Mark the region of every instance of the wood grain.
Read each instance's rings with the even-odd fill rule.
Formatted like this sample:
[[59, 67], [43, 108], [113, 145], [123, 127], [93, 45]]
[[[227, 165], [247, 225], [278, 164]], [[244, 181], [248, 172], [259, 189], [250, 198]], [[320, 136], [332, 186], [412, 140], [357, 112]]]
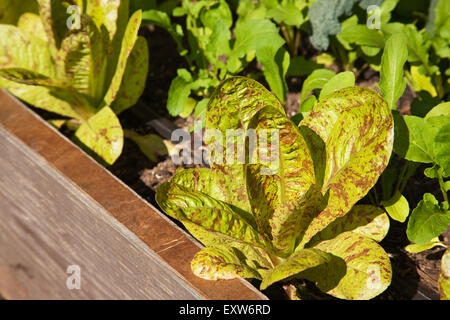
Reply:
[[[0, 171], [2, 175], [0, 182], [0, 287], [5, 298], [38, 299], [197, 299], [203, 298], [180, 277], [158, 256], [100, 206], [66, 178], [53, 169], [44, 161], [6, 131], [0, 127]], [[65, 284], [69, 274], [65, 272], [70, 265], [80, 266], [81, 288], [69, 290]]]
[[[19, 101], [0, 89], [0, 124], [9, 134], [9, 140], [17, 138], [15, 143], [23, 143], [21, 150], [26, 153], [28, 158], [39, 159], [39, 165], [45, 165], [45, 171], [55, 171], [50, 174], [74, 186], [72, 192], [78, 189], [77, 197], [83, 197], [84, 201], [90, 201], [89, 208], [96, 202], [98, 208], [102, 209], [101, 219], [92, 212], [99, 214], [97, 210], [85, 211], [84, 219], [63, 222], [56, 220], [58, 224], [50, 226], [69, 238], [64, 241], [59, 238], [61, 246], [54, 247], [52, 252], [41, 249], [40, 254], [57, 253], [68, 247], [75, 238], [70, 236], [70, 229], [79, 231], [85, 227], [74, 225], [86, 220], [92, 233], [92, 246], [119, 239], [114, 245], [120, 250], [116, 254], [120, 256], [123, 250], [146, 250], [144, 261], [139, 263], [162, 264], [169, 272], [164, 275], [178, 282], [180, 290], [184, 291], [183, 282], [193, 289], [190, 298], [225, 299], [268, 299], [245, 280], [217, 281], [209, 281], [198, 278], [190, 271], [190, 262], [195, 253], [202, 247], [193, 239], [161, 213], [101, 166], [66, 138], [38, 117]], [[8, 240], [9, 246], [16, 245], [15, 241], [26, 241], [30, 247], [27, 254], [32, 254], [31, 243], [39, 247], [42, 242], [32, 240], [35, 233], [35, 223], [40, 220], [41, 229], [36, 239], [46, 239], [48, 231], [43, 228], [53, 220], [46, 216], [46, 205], [59, 212], [59, 216], [50, 216], [54, 219], [67, 216], [67, 210], [60, 206], [60, 195], [48, 203], [50, 185], [38, 187], [30, 191], [27, 185], [33, 185], [35, 178], [29, 172], [31, 181], [26, 182], [26, 175], [15, 182], [16, 193], [28, 191], [15, 201], [1, 199], [0, 219], [4, 214], [6, 203], [16, 216], [28, 207], [21, 207], [22, 203], [35, 203], [34, 219], [16, 220], [8, 217], [8, 233], [17, 233], [15, 240]], [[10, 298], [14, 288], [24, 296], [30, 292], [35, 296], [37, 292], [30, 289], [25, 270], [31, 270], [13, 261], [16, 255], [24, 256], [18, 250], [10, 249], [3, 256], [0, 263], [0, 291], [6, 298]], [[88, 257], [105, 262], [113, 260], [112, 253], [103, 257], [102, 252], [93, 250], [96, 254]], [[52, 263], [61, 269], [64, 264], [71, 263], [70, 259], [60, 258]], [[10, 179], [1, 186], [3, 195], [12, 188], [13, 180]], [[104, 276], [113, 282], [123, 276], [114, 272]], [[0, 230], [0, 251], [4, 250], [2, 246], [6, 238], [6, 231]], [[105, 238], [113, 229], [123, 235], [121, 239], [117, 234], [111, 238]], [[39, 272], [45, 272], [45, 262], [41, 261], [41, 268]], [[13, 175], [3, 168], [0, 175]], [[56, 281], [53, 275], [46, 275], [48, 281]], [[125, 259], [133, 265], [134, 258], [130, 256]], [[100, 229], [92, 229], [91, 226], [100, 226], [100, 221], [104, 221]], [[167, 284], [160, 283], [161, 287], [154, 287], [153, 291], [157, 291]], [[0, 159], [2, 159], [4, 150], [3, 145], [0, 149]], [[21, 167], [19, 154], [15, 166]], [[132, 268], [122, 261], [119, 265], [125, 264], [124, 269]], [[106, 224], [105, 212], [111, 219]], [[5, 199], [13, 197], [9, 192]], [[186, 286], [186, 292], [181, 295], [190, 294]], [[92, 296], [100, 293], [99, 288]], [[130, 239], [124, 236], [126, 230]], [[57, 290], [50, 285], [49, 290]], [[7, 296], [5, 288], [10, 288]], [[160, 277], [157, 271], [153, 276]], [[81, 250], [81, 241], [77, 248]], [[0, 181], [7, 181], [2, 176]], [[172, 293], [172, 288], [165, 293]], [[3, 274], [12, 275], [6, 278]], [[101, 233], [101, 228], [107, 228]], [[55, 286], [61, 285], [55, 282]]]

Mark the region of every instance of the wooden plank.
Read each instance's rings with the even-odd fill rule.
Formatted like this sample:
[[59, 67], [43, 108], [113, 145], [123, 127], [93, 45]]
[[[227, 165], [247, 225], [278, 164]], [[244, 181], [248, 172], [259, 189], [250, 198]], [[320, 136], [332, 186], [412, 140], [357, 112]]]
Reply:
[[[192, 274], [190, 267], [190, 262], [194, 254], [200, 249], [200, 245], [161, 213], [97, 163], [53, 128], [39, 118], [20, 102], [0, 89], [0, 124], [10, 133], [16, 137], [45, 160], [51, 168], [58, 172], [82, 191], [88, 198], [92, 199], [110, 215], [115, 218], [111, 223], [118, 225], [122, 224], [165, 262], [201, 296], [210, 299], [267, 299], [264, 295], [244, 280], [219, 281], [215, 282], [201, 279]], [[2, 283], [0, 283], [0, 293], [2, 290]], [[28, 229], [33, 231], [33, 225]], [[23, 201], [29, 200], [23, 197]]]
[[[200, 299], [203, 298], [180, 277], [155, 253], [100, 206], [66, 178], [52, 168], [41, 158], [0, 127], [0, 171], [2, 175], [0, 182], [0, 287], [5, 298], [38, 299]], [[70, 275], [65, 272], [71, 264], [80, 267], [80, 289], [67, 289], [66, 282]]]

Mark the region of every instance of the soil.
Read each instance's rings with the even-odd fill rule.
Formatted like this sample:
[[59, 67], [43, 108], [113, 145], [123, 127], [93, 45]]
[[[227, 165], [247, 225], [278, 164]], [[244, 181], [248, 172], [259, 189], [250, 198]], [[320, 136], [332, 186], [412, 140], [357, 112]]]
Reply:
[[[149, 75], [146, 89], [141, 99], [149, 108], [144, 110], [138, 110], [134, 107], [121, 114], [120, 119], [124, 128], [131, 128], [141, 134], [156, 133], [155, 127], [149, 124], [154, 119], [166, 119], [180, 128], [189, 127], [193, 122], [192, 117], [187, 119], [171, 117], [166, 110], [167, 94], [171, 81], [176, 75], [176, 68], [184, 65], [185, 61], [178, 54], [174, 43], [167, 32], [157, 27], [151, 26], [140, 31], [148, 40], [150, 55]], [[409, 243], [406, 237], [406, 223], [399, 223], [391, 220], [391, 227], [388, 236], [380, 243], [390, 256], [393, 270], [393, 277], [391, 286], [375, 299], [388, 300], [438, 299], [437, 282], [440, 265], [440, 259], [446, 249], [439, 247], [417, 254], [409, 254], [404, 249]], [[153, 163], [145, 157], [134, 143], [126, 139], [123, 152], [115, 164], [108, 169], [145, 199], [156, 206], [155, 197], [155, 192], [159, 185], [168, 180], [181, 168], [194, 167], [194, 165], [184, 166], [175, 165], [169, 156], [161, 157], [157, 163]], [[410, 207], [414, 208], [425, 192], [439, 193], [435, 182], [424, 177], [423, 168], [419, 169], [406, 188], [405, 195], [410, 201]], [[295, 115], [299, 109], [299, 92], [304, 78], [293, 77], [288, 80], [289, 92], [287, 96], [286, 111], [289, 117]], [[370, 69], [362, 71], [357, 80], [357, 85], [376, 89], [375, 85], [379, 80], [378, 73]], [[398, 103], [398, 108], [401, 113], [409, 113], [409, 106], [414, 97], [414, 92], [409, 87]], [[286, 299], [283, 288], [279, 285], [271, 287], [263, 292], [273, 299]], [[300, 284], [307, 288], [311, 299], [334, 299], [320, 292], [308, 283]], [[446, 243], [450, 243], [450, 229], [441, 237]], [[47, 119], [52, 118], [41, 110], [33, 109]]]

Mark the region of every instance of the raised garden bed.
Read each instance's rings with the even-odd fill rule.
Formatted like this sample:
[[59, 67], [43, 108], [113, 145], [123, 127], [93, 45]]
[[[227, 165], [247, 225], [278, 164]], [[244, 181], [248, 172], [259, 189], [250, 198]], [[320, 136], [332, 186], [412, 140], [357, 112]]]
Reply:
[[[190, 269], [190, 259], [200, 248], [199, 244], [152, 206], [67, 139], [32, 112], [22, 103], [2, 90], [0, 94], [0, 124], [1, 166], [2, 178], [0, 184], [0, 294], [7, 299], [202, 299], [262, 299], [266, 297], [245, 281], [224, 281], [217, 283], [204, 280], [194, 276]], [[66, 286], [67, 268], [71, 265], [80, 265], [82, 290], [68, 290]]]
[[[450, 229], [442, 218], [422, 228], [424, 215], [448, 215], [449, 176], [444, 126], [448, 120], [448, 61], [442, 58], [449, 43], [439, 21], [446, 20], [444, 0], [427, 3], [428, 13], [417, 20], [402, 0], [383, 2], [383, 29], [367, 30], [364, 0], [347, 19], [343, 11], [331, 19], [342, 26], [342, 34], [317, 36], [323, 23], [317, 14], [325, 10], [328, 0], [319, 0], [300, 9], [291, 6], [292, 12], [311, 18], [311, 25], [279, 15], [268, 4], [254, 1], [214, 2], [189, 1], [167, 4], [155, 0], [142, 12], [132, 7], [122, 49], [101, 35], [104, 52], [113, 53], [102, 61], [94, 49], [88, 76], [82, 74], [76, 45], [67, 56], [52, 43], [37, 42], [48, 55], [48, 66], [30, 56], [20, 62], [20, 54], [10, 55], [9, 48], [18, 49], [13, 40], [1, 48], [7, 58], [6, 67], [0, 65], [0, 80], [12, 81], [20, 89], [21, 84], [55, 89], [41, 102], [33, 95], [20, 97], [43, 110], [25, 104], [0, 90], [0, 170], [7, 173], [0, 183], [0, 294], [6, 298], [133, 298], [164, 299], [287, 299], [286, 292], [294, 292], [285, 283], [294, 283], [304, 299], [358, 298], [386, 300], [439, 299], [438, 282], [441, 258], [450, 241]], [[249, 196], [243, 200], [216, 194], [198, 183], [206, 171], [196, 170], [185, 182], [178, 179], [170, 200], [168, 183], [158, 189], [181, 169], [209, 167], [205, 165], [175, 165], [170, 157], [142, 152], [132, 138], [160, 154], [161, 138], [169, 141], [174, 128], [193, 129], [194, 118], [206, 120], [206, 128], [225, 130], [250, 127], [245, 118], [233, 123], [250, 104], [252, 125], [265, 121], [258, 117], [267, 113], [269, 128], [281, 114], [283, 127], [296, 146], [296, 160], [288, 164], [289, 169], [261, 186], [258, 179], [247, 181], [255, 167], [245, 165], [245, 179], [235, 184]], [[202, 246], [187, 234], [183, 225], [188, 220], [206, 228], [213, 254], [207, 250], [195, 273], [205, 277], [246, 275], [263, 280], [270, 288], [259, 292], [261, 281], [205, 281], [193, 275], [190, 261]], [[294, 257], [294, 264], [311, 259], [321, 266], [311, 274], [297, 274], [302, 279], [312, 277], [317, 286], [295, 276], [289, 259], [298, 249], [304, 256]], [[352, 259], [360, 257], [341, 283], [319, 290], [316, 271], [328, 267], [325, 283], [349, 266]], [[29, 33], [33, 26], [54, 25], [42, 0], [39, 15], [25, 16], [20, 25]], [[222, 193], [237, 192], [225, 169], [212, 165], [224, 174], [205, 179], [205, 185], [215, 181]], [[82, 9], [113, 33], [125, 20], [102, 21], [104, 12], [92, 10], [100, 2]], [[83, 290], [67, 290], [68, 266], [81, 267]], [[201, 213], [218, 208], [228, 221], [223, 230]], [[289, 231], [285, 219], [302, 219], [302, 225], [286, 236], [279, 228]], [[321, 239], [324, 224], [334, 224], [334, 236]], [[227, 237], [245, 241], [243, 253], [231, 246]], [[206, 206], [184, 201], [191, 196], [200, 201], [212, 197], [214, 201]], [[296, 135], [299, 120], [314, 133]], [[319, 180], [325, 153], [328, 182]], [[349, 213], [354, 205], [370, 205], [366, 212]], [[281, 283], [271, 284], [274, 268], [283, 275]], [[84, 18], [79, 34], [96, 27]], [[77, 44], [77, 31], [67, 32], [68, 43]], [[350, 229], [341, 230], [336, 218], [346, 213], [344, 222]], [[255, 230], [256, 238], [242, 238], [241, 230]], [[58, 41], [58, 34], [47, 31], [39, 37]], [[316, 133], [326, 145], [326, 152], [313, 142]], [[229, 222], [239, 221], [244, 227], [235, 234]], [[326, 240], [335, 240], [347, 249], [343, 253]], [[321, 136], [324, 127], [333, 128], [333, 136]], [[233, 262], [220, 274], [223, 263], [232, 256]], [[236, 250], [224, 260], [215, 255]], [[21, 33], [20, 28], [4, 26], [5, 30]], [[220, 48], [206, 45], [219, 38]], [[146, 85], [147, 43], [150, 54]], [[256, 7], [262, 19], [250, 17]], [[340, 118], [329, 126], [327, 116]], [[359, 223], [370, 230], [354, 230]], [[422, 71], [419, 60], [430, 64]], [[267, 201], [254, 202], [263, 193]], [[63, 56], [64, 70], [56, 62]], [[283, 150], [279, 160], [283, 158], [292, 151]], [[4, 81], [11, 92], [18, 89]], [[303, 211], [305, 202], [315, 206]], [[348, 286], [356, 278], [361, 285]], [[327, 192], [334, 202], [328, 207]], [[274, 114], [267, 105], [279, 107]], [[431, 149], [424, 157], [420, 149]], [[383, 221], [375, 227], [375, 216]], [[430, 40], [421, 37], [431, 31]], [[210, 275], [208, 265], [217, 268]], [[248, 269], [245, 260], [255, 263]], [[337, 238], [348, 230], [347, 238]], [[101, 34], [93, 32], [91, 41]], [[238, 51], [248, 44], [247, 52]], [[214, 29], [214, 37], [205, 37]], [[249, 211], [254, 217], [243, 217]]]

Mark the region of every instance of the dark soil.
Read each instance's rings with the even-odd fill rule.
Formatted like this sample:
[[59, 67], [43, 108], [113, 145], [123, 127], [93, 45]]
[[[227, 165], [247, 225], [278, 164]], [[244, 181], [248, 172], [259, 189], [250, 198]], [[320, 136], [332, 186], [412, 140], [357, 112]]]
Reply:
[[[167, 94], [171, 81], [176, 75], [176, 68], [184, 65], [184, 60], [177, 54], [176, 47], [169, 35], [162, 29], [155, 27], [150, 27], [140, 31], [148, 40], [150, 51], [150, 67], [146, 90], [141, 99], [149, 108], [143, 113], [141, 109], [137, 118], [138, 111], [131, 109], [124, 112], [120, 117], [122, 125], [126, 128], [131, 128], [141, 134], [156, 133], [154, 127], [148, 124], [150, 120], [162, 118], [167, 120], [179, 127], [188, 127], [193, 123], [192, 118], [186, 119], [170, 117], [166, 110]], [[446, 249], [439, 247], [417, 254], [409, 254], [404, 249], [409, 243], [406, 237], [406, 223], [391, 222], [391, 228], [388, 235], [381, 244], [390, 256], [393, 270], [393, 278], [391, 286], [376, 299], [387, 300], [438, 299], [437, 282], [440, 265], [440, 259]], [[194, 166], [178, 166], [174, 164], [169, 156], [161, 157], [158, 163], [153, 163], [144, 156], [133, 142], [125, 140], [123, 153], [116, 163], [108, 169], [149, 202], [157, 206], [154, 196], [158, 186], [172, 177], [178, 169]], [[410, 207], [414, 208], [420, 200], [425, 192], [439, 194], [435, 181], [425, 178], [423, 174], [423, 168], [419, 168], [416, 176], [411, 179], [405, 191], [405, 195], [410, 201]], [[290, 78], [288, 84], [290, 89], [287, 98], [286, 112], [290, 117], [298, 113], [299, 103], [299, 93], [303, 79], [299, 78]], [[360, 73], [357, 81], [358, 85], [375, 89], [379, 78], [377, 73], [370, 68]], [[409, 87], [398, 103], [398, 110], [403, 113], [408, 113], [410, 104], [414, 97], [413, 92]], [[303, 287], [308, 288], [308, 293], [311, 299], [334, 299], [329, 296], [320, 292], [310, 284], [304, 282]], [[264, 292], [272, 299], [286, 299], [281, 286], [272, 286]], [[450, 228], [441, 239], [450, 245]], [[52, 118], [40, 110], [35, 110], [46, 119]]]

